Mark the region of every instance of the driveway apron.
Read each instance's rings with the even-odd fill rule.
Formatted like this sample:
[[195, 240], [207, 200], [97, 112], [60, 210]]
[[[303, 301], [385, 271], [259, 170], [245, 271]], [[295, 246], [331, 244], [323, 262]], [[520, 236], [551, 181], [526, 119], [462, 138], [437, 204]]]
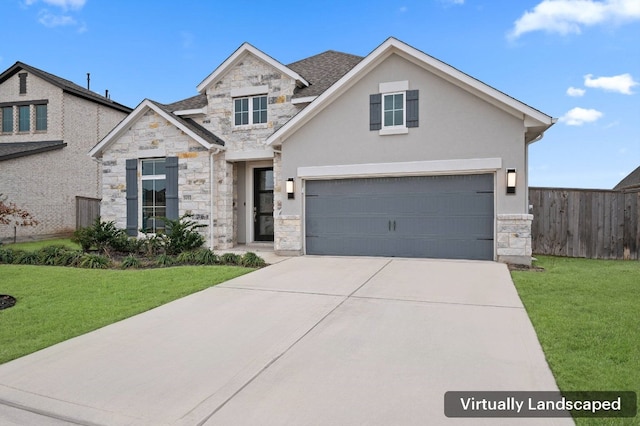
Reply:
[[[468, 419], [448, 419], [443, 412], [445, 391], [550, 391], [558, 389], [505, 265], [492, 262], [443, 260], [303, 256], [284, 261], [0, 366], [0, 425], [242, 425], [469, 424]], [[518, 424], [574, 424], [570, 419], [517, 419]], [[513, 424], [515, 419], [474, 419], [473, 424]]]

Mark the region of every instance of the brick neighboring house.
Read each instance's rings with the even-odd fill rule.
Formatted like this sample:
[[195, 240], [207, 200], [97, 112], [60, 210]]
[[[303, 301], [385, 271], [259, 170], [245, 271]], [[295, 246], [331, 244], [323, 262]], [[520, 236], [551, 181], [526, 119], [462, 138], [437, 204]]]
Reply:
[[[86, 153], [133, 110], [64, 79], [20, 62], [16, 63], [0, 74], [0, 192], [11, 201], [30, 212], [39, 223], [36, 227], [17, 227], [17, 235], [19, 239], [67, 234], [76, 229], [76, 197], [100, 198], [101, 188], [101, 171], [98, 163]], [[13, 239], [15, 229], [11, 226], [0, 226], [0, 240]]]
[[203, 232], [211, 249], [227, 249], [239, 244], [269, 242], [277, 253], [487, 259], [527, 264], [531, 262], [531, 216], [528, 212], [527, 150], [556, 120], [549, 116], [392, 37], [364, 57], [329, 51], [285, 65], [247, 43], [241, 46], [197, 86], [198, 95], [167, 105], [147, 99], [89, 152], [103, 163], [102, 215], [135, 236], [164, 229], [159, 216], [175, 218], [188, 212], [208, 228]]

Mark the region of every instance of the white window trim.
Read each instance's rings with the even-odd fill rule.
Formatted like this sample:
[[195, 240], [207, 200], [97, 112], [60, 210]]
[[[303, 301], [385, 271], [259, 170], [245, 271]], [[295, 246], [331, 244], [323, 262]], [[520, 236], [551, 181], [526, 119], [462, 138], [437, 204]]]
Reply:
[[[268, 121], [268, 98], [266, 93], [257, 93], [259, 94], [245, 96], [233, 97], [233, 119], [234, 127], [237, 128], [253, 126], [267, 125]], [[263, 123], [253, 123], [253, 105], [255, 98], [267, 97], [267, 121]], [[235, 124], [236, 108], [236, 100], [247, 99], [249, 100], [248, 111], [248, 124]]]
[[[408, 133], [408, 129], [406, 126], [406, 91], [402, 91], [400, 92], [396, 92], [382, 93], [382, 104], [381, 108], [382, 120], [382, 127], [380, 131], [381, 135], [385, 134], [389, 134]], [[399, 95], [400, 93], [403, 97], [403, 103], [402, 107], [403, 117], [403, 121], [401, 125], [393, 125], [389, 126], [385, 125], [385, 111], [384, 107], [385, 103], [385, 97], [390, 96]]]
[[[155, 180], [164, 179], [166, 184], [166, 174], [154, 175], [142, 175], [142, 164], [144, 161], [161, 160], [166, 160], [166, 158], [152, 157], [147, 158], [143, 158], [139, 159], [138, 164], [138, 168], [140, 175], [140, 182], [138, 186], [138, 223], [140, 224], [139, 229], [146, 229], [144, 225], [144, 211], [143, 213], [144, 205], [143, 206], [144, 199], [144, 190], [142, 182], [146, 180]], [[156, 235], [156, 232], [147, 232], [148, 235]], [[165, 210], [166, 208], [166, 200], [165, 202]]]

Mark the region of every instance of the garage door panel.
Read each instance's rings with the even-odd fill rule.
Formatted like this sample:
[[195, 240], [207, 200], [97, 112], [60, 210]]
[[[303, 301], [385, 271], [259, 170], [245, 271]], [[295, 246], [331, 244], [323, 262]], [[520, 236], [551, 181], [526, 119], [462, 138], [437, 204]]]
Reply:
[[482, 175], [424, 176], [308, 181], [305, 188], [305, 211], [306, 253], [313, 254], [353, 255], [485, 259], [493, 259], [494, 211], [493, 174]]

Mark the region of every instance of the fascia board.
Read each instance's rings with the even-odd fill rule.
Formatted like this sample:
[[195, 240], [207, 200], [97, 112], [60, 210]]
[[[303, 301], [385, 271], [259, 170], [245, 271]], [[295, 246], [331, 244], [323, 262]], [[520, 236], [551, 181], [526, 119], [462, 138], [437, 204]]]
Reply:
[[258, 49], [245, 42], [228, 58], [218, 67], [204, 80], [197, 86], [198, 93], [204, 93], [207, 87], [216, 81], [219, 77], [225, 73], [240, 59], [247, 54], [252, 54], [264, 62], [277, 69], [284, 74], [306, 86], [310, 84], [300, 75]]
[[[203, 139], [189, 128], [185, 126], [172, 115], [164, 111], [148, 99], [145, 99], [133, 112], [122, 121], [104, 138], [93, 148], [89, 151], [89, 155], [96, 158], [104, 149], [128, 130], [130, 126], [134, 123], [150, 109], [157, 113], [165, 119], [181, 130], [197, 142], [209, 150], [215, 147]], [[225, 149], [223, 147], [214, 146], [218, 149]]]

